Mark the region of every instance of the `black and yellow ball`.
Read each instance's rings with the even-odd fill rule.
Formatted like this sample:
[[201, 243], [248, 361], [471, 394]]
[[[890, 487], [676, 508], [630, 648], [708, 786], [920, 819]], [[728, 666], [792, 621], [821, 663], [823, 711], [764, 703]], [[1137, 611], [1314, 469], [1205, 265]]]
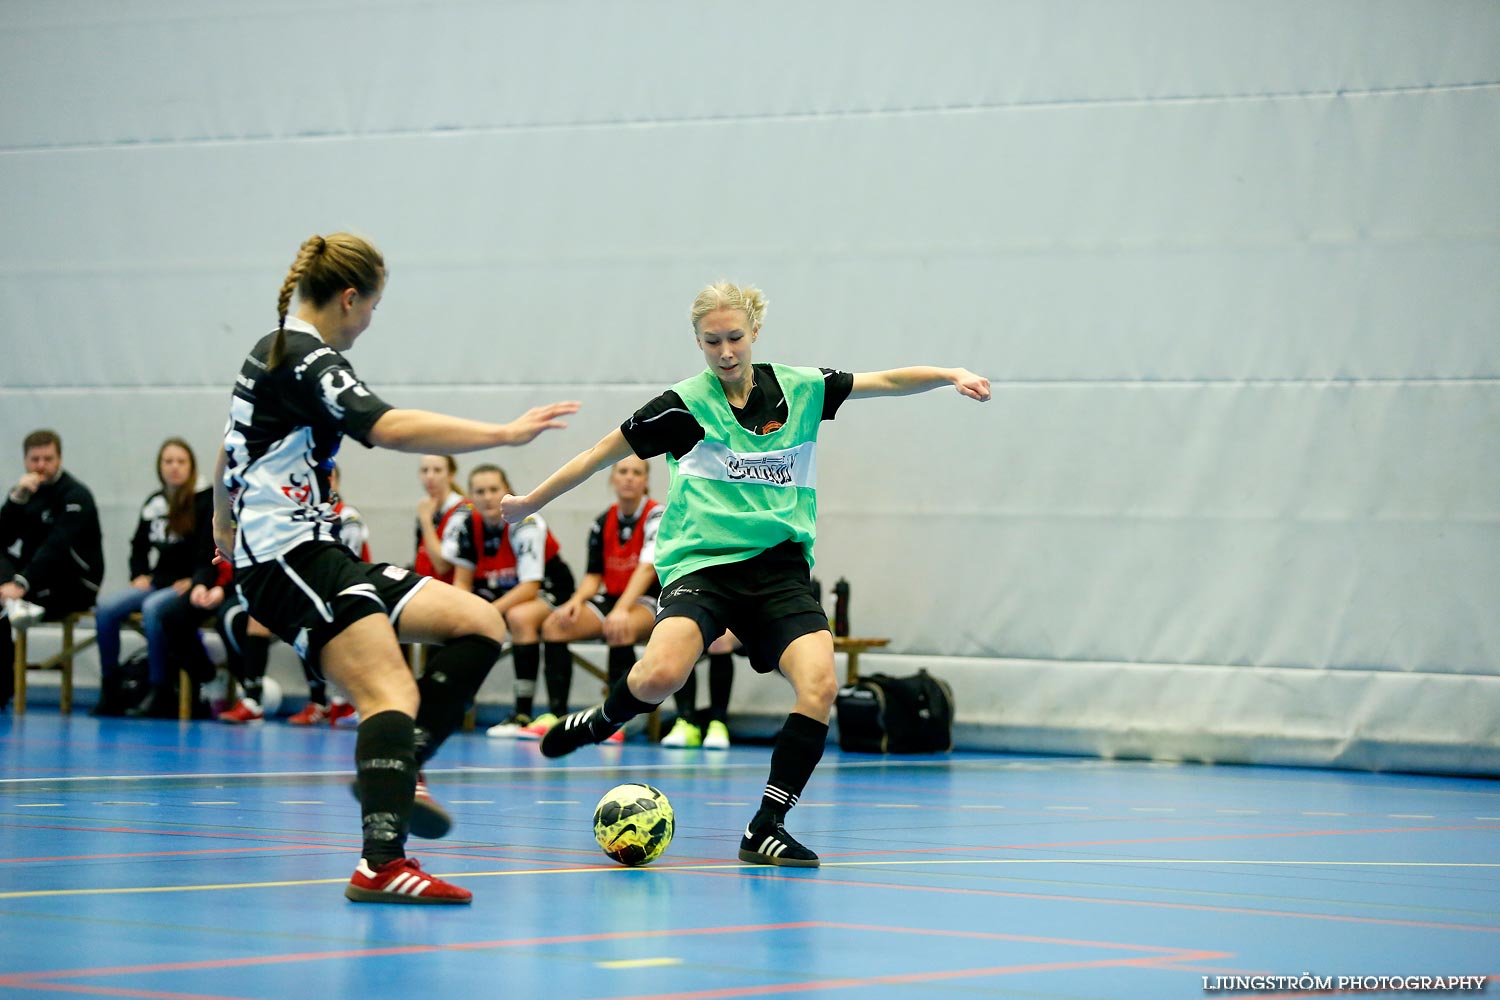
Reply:
[[604, 795], [597, 805], [593, 819], [596, 839], [605, 854], [620, 864], [633, 867], [648, 864], [660, 856], [671, 842], [675, 826], [674, 811], [666, 796], [659, 790], [649, 785], [632, 783], [617, 786]]

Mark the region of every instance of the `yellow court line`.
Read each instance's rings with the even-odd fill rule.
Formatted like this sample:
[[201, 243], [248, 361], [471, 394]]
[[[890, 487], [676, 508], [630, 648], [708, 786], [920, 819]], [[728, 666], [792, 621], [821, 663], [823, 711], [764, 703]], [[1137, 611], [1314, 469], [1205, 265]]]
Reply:
[[[1500, 863], [1466, 862], [1416, 862], [1228, 859], [1158, 859], [1142, 858], [1120, 859], [959, 858], [943, 859], [824, 862], [822, 868], [907, 867], [969, 865], [1216, 865], [1398, 868], [1500, 868]], [[176, 886], [34, 890], [0, 893], [0, 900], [8, 899], [93, 895], [189, 892], [343, 884], [346, 878]], [[606, 874], [637, 870], [620, 866], [595, 865], [586, 867], [508, 870], [481, 872], [447, 873], [441, 877], [454, 879], [591, 873]], [[686, 865], [663, 865], [653, 871], [771, 870], [776, 866], [733, 863]]]

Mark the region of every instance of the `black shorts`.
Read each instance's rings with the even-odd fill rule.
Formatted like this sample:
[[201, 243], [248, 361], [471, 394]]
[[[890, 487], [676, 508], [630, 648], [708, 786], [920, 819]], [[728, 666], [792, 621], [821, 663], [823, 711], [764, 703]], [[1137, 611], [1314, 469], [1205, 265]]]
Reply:
[[743, 651], [757, 672], [768, 673], [778, 670], [780, 658], [790, 644], [801, 636], [830, 629], [826, 613], [813, 595], [808, 564], [799, 545], [785, 543], [744, 561], [710, 567], [678, 578], [662, 592], [657, 622], [670, 617], [689, 617], [699, 626], [705, 649], [727, 629], [733, 631], [743, 645]]
[[[610, 595], [602, 591], [595, 594], [586, 604], [597, 614], [601, 621], [609, 615], [617, 606], [619, 599], [618, 595]], [[648, 611], [655, 618], [659, 608], [657, 597], [647, 594], [637, 599], [635, 603]]]
[[374, 614], [385, 614], [394, 626], [407, 602], [429, 579], [404, 568], [388, 564], [362, 562], [345, 547], [335, 542], [309, 542], [298, 546], [275, 561], [236, 571], [235, 583], [241, 603], [254, 618], [294, 648], [303, 661], [321, 677], [320, 651], [324, 645], [358, 620]]

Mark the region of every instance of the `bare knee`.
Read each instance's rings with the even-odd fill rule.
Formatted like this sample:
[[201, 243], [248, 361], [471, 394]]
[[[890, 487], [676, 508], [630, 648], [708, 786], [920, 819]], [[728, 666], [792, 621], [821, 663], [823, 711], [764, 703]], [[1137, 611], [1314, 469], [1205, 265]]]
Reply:
[[836, 699], [839, 686], [835, 672], [831, 668], [826, 671], [819, 671], [803, 678], [796, 688], [798, 701], [816, 708], [825, 715], [829, 713]]
[[660, 702], [680, 689], [694, 664], [688, 661], [685, 665], [674, 659], [660, 656], [652, 656], [649, 648], [646, 656], [635, 665], [628, 678], [632, 692], [643, 701]]

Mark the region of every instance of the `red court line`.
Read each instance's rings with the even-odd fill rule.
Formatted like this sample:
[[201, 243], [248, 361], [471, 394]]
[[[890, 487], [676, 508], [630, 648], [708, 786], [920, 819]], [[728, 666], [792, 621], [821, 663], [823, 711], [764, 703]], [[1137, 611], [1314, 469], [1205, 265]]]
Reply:
[[[904, 892], [946, 892], [958, 895], [983, 895], [1011, 900], [1042, 900], [1051, 903], [1089, 903], [1101, 906], [1135, 906], [1166, 910], [1194, 910], [1201, 913], [1238, 913], [1245, 916], [1270, 916], [1301, 919], [1305, 921], [1331, 921], [1340, 924], [1375, 924], [1381, 927], [1416, 927], [1440, 931], [1477, 931], [1482, 934], [1500, 934], [1500, 927], [1483, 927], [1477, 924], [1438, 924], [1432, 921], [1396, 921], [1378, 916], [1348, 916], [1335, 913], [1299, 913], [1294, 910], [1259, 910], [1252, 907], [1212, 906], [1205, 903], [1164, 903], [1152, 900], [1111, 900], [1101, 897], [1067, 897], [1036, 892], [1006, 892], [1001, 889], [952, 889], [939, 886], [899, 886], [881, 882], [854, 882], [842, 879], [797, 879], [806, 885], [823, 886], [859, 886], [870, 889], [897, 889]], [[786, 879], [787, 876], [757, 876], [743, 874], [688, 870], [683, 872], [692, 876], [728, 876], [734, 879]]]
[[[416, 945], [201, 960], [197, 961], [27, 972], [0, 976], [0, 988], [30, 989], [62, 987], [46, 981], [54, 980], [186, 971], [217, 970], [305, 962], [435, 953], [449, 951], [476, 951], [561, 944], [585, 944], [605, 941], [702, 936], [820, 928], [982, 939], [1162, 953], [1134, 959], [1107, 960], [1116, 964], [1132, 962], [1147, 964], [1184, 962], [1229, 957], [1226, 953], [1194, 951], [1153, 946], [996, 933], [913, 928], [817, 921], [799, 921], [771, 924], [623, 931], [431, 945]], [[191, 996], [132, 991], [118, 995], [161, 996]], [[97, 988], [79, 986], [80, 991], [104, 992]]]
[[[826, 989], [840, 989], [899, 984], [926, 983], [987, 976], [999, 976], [1038, 972], [1067, 971], [1095, 968], [1143, 967], [1150, 968], [1172, 963], [1170, 958], [1125, 958], [1066, 962], [1040, 963], [938, 972], [901, 974], [726, 988], [688, 992], [643, 994], [627, 997], [612, 996], [608, 1000], [718, 1000], [735, 997], [797, 993]], [[1182, 958], [1188, 960], [1217, 954], [1208, 952], [1184, 952]]]
[[0, 858], [0, 864], [9, 863], [32, 863], [84, 861], [118, 859], [185, 857], [201, 855], [207, 855], [286, 851], [298, 847], [319, 848], [343, 845], [303, 845], [284, 843], [273, 846], [259, 847], [244, 847], [179, 851], [144, 852], [20, 858]]
[[850, 886], [901, 891], [990, 896], [1045, 901], [1171, 909], [1255, 916], [1292, 918], [1370, 924], [1386, 926], [1493, 933], [1500, 933], [1500, 927], [1494, 927], [1331, 914], [1312, 913], [1141, 900], [1116, 899], [1101, 897], [1085, 897], [980, 889], [909, 885], [848, 880], [835, 876], [820, 878], [804, 878], [775, 874], [757, 874], [753, 872], [723, 872], [688, 869], [662, 869], [692, 876], [779, 880], [794, 880], [801, 884], [828, 887]]
[[[235, 833], [216, 831], [172, 830], [156, 830], [126, 827], [99, 827], [37, 824], [5, 824], [9, 829], [32, 829], [95, 833], [120, 833], [152, 836], [264, 841], [275, 840], [277, 835], [269, 832]], [[330, 847], [344, 847], [359, 846], [361, 842], [356, 838], [348, 837], [320, 842], [311, 837], [283, 839], [275, 842], [289, 846]]]
[[[19, 988], [30, 990], [142, 998], [142, 1000], [249, 1000], [246, 998], [217, 995], [184, 993], [62, 983], [31, 982]], [[0, 989], [9, 985], [0, 980]]]
[[1407, 827], [1360, 830], [1333, 830], [1289, 831], [1269, 833], [1221, 834], [1188, 836], [1061, 842], [903, 849], [899, 851], [872, 851], [825, 853], [823, 857], [854, 858], [864, 856], [878, 856], [1006, 850], [1049, 850], [1067, 848], [1154, 844], [1277, 839], [1322, 836], [1353, 836], [1423, 832], [1486, 831], [1500, 830], [1500, 825], [1492, 824], [1462, 825], [1438, 827]]
[[29, 988], [38, 980], [196, 970], [210, 970], [312, 961], [431, 953], [455, 950], [479, 950], [559, 944], [572, 944], [641, 938], [674, 937], [803, 929], [822, 926], [818, 921], [706, 928], [607, 932], [589, 934], [434, 945], [416, 945], [205, 960], [198, 961], [19, 973], [0, 976], [0, 987]]

